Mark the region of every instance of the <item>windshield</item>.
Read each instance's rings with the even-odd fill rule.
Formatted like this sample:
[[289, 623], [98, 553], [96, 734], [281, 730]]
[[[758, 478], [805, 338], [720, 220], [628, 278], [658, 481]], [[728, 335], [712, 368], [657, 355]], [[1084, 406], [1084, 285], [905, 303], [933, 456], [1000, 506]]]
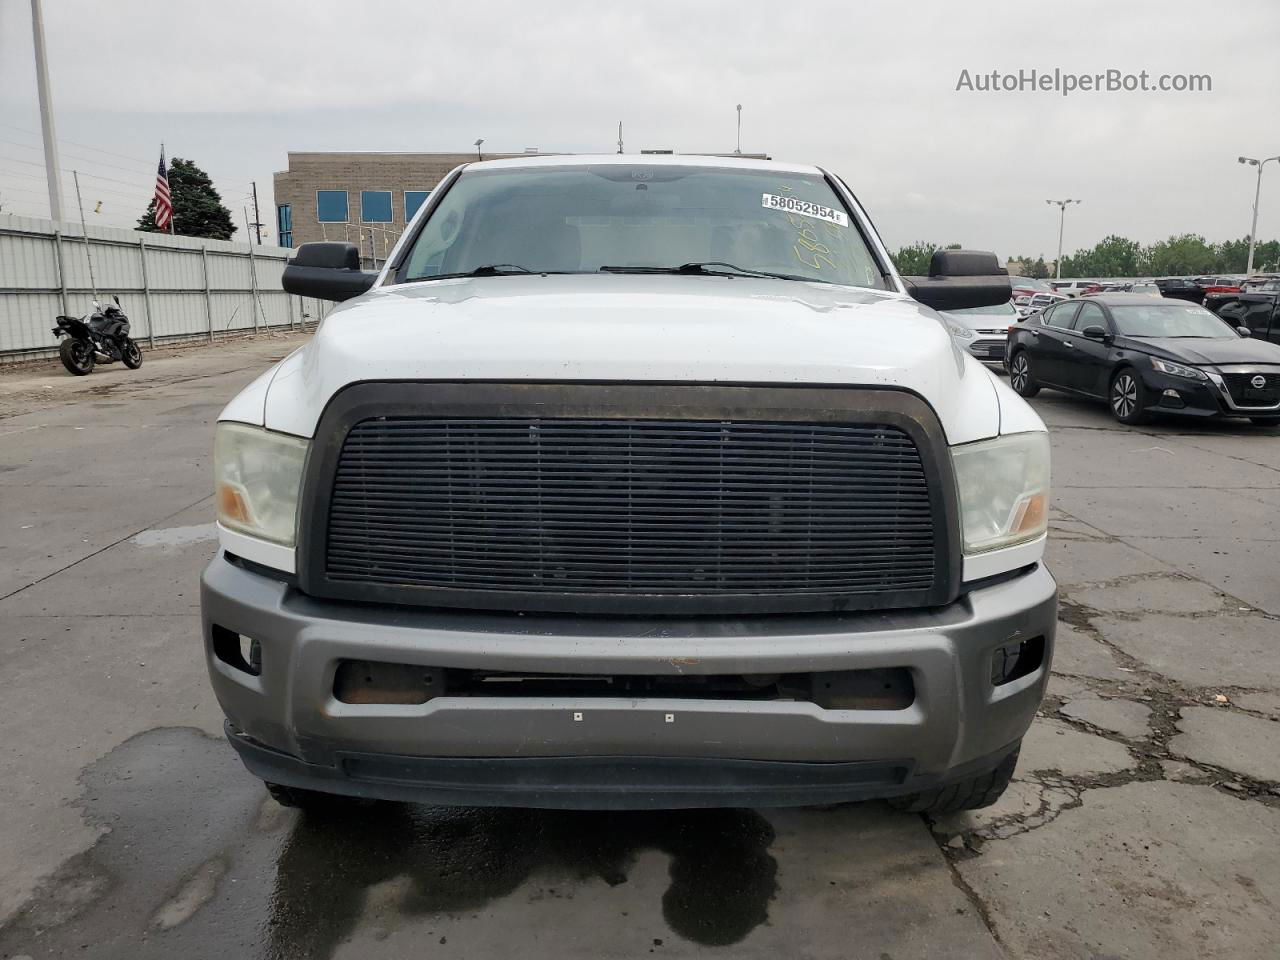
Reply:
[[1189, 303], [1177, 304], [1153, 303], [1152, 304], [1112, 305], [1111, 310], [1118, 333], [1126, 336], [1143, 337], [1225, 338], [1235, 336], [1218, 317], [1201, 307]]
[[412, 245], [399, 280], [412, 281], [472, 274], [542, 273], [647, 272], [703, 264], [702, 272], [765, 272], [793, 278], [884, 289], [886, 282], [846, 208], [823, 177], [777, 171], [672, 166], [638, 163], [514, 170], [473, 170], [464, 172], [441, 200]]

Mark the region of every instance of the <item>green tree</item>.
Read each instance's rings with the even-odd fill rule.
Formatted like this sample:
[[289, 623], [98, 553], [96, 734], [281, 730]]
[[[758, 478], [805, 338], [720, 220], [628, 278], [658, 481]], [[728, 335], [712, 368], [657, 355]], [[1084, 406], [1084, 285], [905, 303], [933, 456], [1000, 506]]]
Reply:
[[1009, 258], [1007, 265], [1008, 272], [1012, 275], [1024, 276], [1036, 279], [1045, 279], [1049, 277], [1051, 272], [1042, 255], [1033, 258], [1024, 255]]
[[[1247, 270], [1249, 238], [1246, 236], [1238, 240], [1226, 241], [1216, 246], [1217, 262], [1213, 272], [1229, 274], [1242, 274]], [[1280, 241], [1273, 240], [1257, 244], [1254, 256], [1254, 271], [1275, 270], [1280, 259]]]
[[1255, 271], [1265, 270], [1272, 272], [1280, 271], [1280, 240], [1273, 240], [1258, 244], [1255, 250], [1254, 263]]
[[908, 276], [928, 276], [930, 264], [933, 253], [940, 249], [954, 250], [962, 249], [962, 245], [957, 243], [948, 244], [944, 247], [928, 242], [919, 241], [901, 248], [893, 255], [894, 262], [900, 274]]
[[[174, 211], [173, 231], [179, 235], [229, 241], [235, 230], [231, 213], [223, 203], [209, 176], [193, 162], [174, 157], [169, 165], [168, 178]], [[158, 232], [155, 222], [155, 203], [154, 197], [138, 223], [138, 231]]]
[[1143, 251], [1139, 243], [1116, 235], [1109, 235], [1091, 249], [1078, 251], [1074, 254], [1063, 258], [1062, 277], [1131, 277], [1139, 274]]
[[1140, 272], [1154, 276], [1204, 274], [1214, 272], [1218, 254], [1201, 236], [1193, 234], [1183, 234], [1154, 243], [1144, 251]]
[[[1216, 260], [1213, 272], [1227, 274], [1243, 273], [1247, 267], [1248, 259], [1249, 238], [1247, 236], [1241, 239], [1225, 241], [1215, 246]], [[1255, 253], [1255, 265], [1258, 260]]]

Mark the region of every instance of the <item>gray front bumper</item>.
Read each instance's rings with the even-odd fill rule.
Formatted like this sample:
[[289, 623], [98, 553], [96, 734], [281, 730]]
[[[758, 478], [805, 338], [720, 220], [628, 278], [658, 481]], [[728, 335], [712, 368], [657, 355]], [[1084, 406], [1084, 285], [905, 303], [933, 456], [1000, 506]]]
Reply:
[[[244, 570], [218, 555], [202, 577], [202, 610], [207, 663], [215, 692], [228, 718], [228, 734], [251, 770], [264, 779], [337, 793], [432, 802], [572, 807], [639, 807], [814, 803], [912, 792], [991, 768], [1023, 737], [1042, 698], [1049, 669], [1056, 616], [1056, 583], [1042, 566], [1005, 583], [978, 589], [943, 610], [816, 616], [662, 619], [503, 615], [372, 606], [315, 600], [276, 580]], [[336, 665], [341, 659], [380, 660], [437, 667], [557, 674], [760, 674], [904, 667], [913, 671], [916, 701], [903, 710], [828, 710], [809, 702], [624, 698], [438, 697], [420, 705], [340, 703], [332, 694]], [[990, 681], [991, 651], [1002, 643], [1043, 635], [1047, 654], [1039, 670], [997, 688]], [[260, 641], [262, 666], [258, 677], [228, 665], [213, 654], [213, 624]]]

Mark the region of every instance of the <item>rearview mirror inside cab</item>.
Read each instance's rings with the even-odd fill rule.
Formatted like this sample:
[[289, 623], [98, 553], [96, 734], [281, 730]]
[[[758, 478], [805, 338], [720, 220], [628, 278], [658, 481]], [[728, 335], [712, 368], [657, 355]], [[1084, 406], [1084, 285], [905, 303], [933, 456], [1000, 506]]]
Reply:
[[354, 244], [339, 242], [314, 242], [301, 244], [293, 258], [289, 260], [283, 272], [282, 285], [286, 292], [305, 297], [341, 302], [363, 294], [375, 283], [377, 273], [361, 271], [359, 251]]
[[932, 254], [929, 277], [903, 277], [907, 292], [917, 300], [937, 310], [952, 310], [1004, 304], [1010, 300], [1012, 291], [1006, 270], [1001, 267], [995, 253], [983, 251], [957, 250], [937, 250]]

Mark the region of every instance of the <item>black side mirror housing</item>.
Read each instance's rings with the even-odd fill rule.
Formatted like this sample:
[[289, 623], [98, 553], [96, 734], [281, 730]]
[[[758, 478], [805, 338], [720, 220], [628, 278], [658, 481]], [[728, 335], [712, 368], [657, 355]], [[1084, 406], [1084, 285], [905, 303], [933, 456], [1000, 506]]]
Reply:
[[1236, 326], [1236, 330], [1240, 337], [1250, 337], [1252, 332], [1250, 328], [1246, 326]]
[[1109, 342], [1114, 338], [1102, 326], [1094, 325], [1085, 327], [1082, 331], [1082, 335], [1087, 339], [1105, 342]]
[[359, 251], [354, 244], [339, 242], [315, 242], [302, 244], [293, 258], [288, 261], [282, 274], [282, 287], [286, 292], [301, 296], [340, 302], [359, 296], [369, 290], [376, 280], [377, 273], [361, 271]]
[[952, 310], [986, 306], [996, 306], [1006, 303], [1011, 299], [1012, 291], [1006, 270], [1001, 267], [995, 253], [967, 250], [937, 250], [932, 254], [929, 277], [903, 277], [908, 293], [915, 299], [937, 310]]

